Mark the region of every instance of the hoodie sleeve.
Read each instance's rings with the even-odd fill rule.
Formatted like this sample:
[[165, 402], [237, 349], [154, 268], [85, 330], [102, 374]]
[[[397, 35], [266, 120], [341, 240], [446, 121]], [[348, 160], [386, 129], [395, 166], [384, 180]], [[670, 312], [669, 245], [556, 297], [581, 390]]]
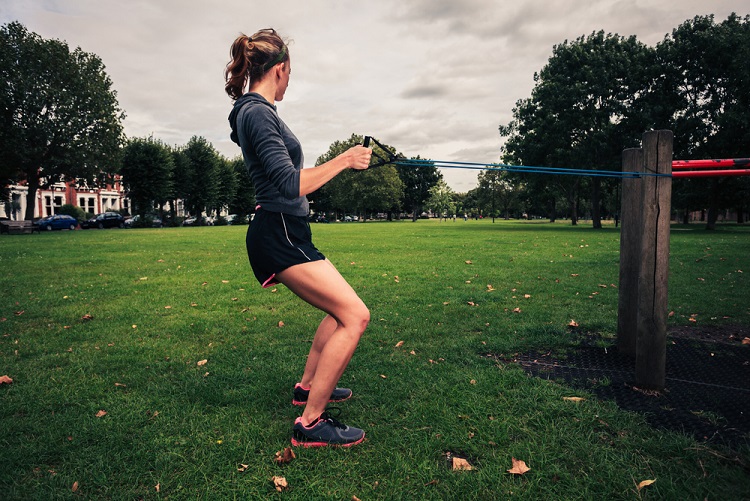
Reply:
[[298, 198], [300, 187], [300, 171], [296, 169], [284, 140], [283, 126], [281, 121], [273, 109], [266, 105], [251, 106], [244, 116], [243, 125], [245, 129], [249, 143], [253, 148], [263, 168], [267, 178], [283, 197], [290, 199]]

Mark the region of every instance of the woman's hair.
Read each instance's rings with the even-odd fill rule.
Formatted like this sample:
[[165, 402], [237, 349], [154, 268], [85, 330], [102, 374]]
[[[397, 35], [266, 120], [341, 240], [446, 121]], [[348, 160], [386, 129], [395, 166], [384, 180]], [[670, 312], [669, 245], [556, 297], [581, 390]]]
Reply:
[[278, 63], [285, 62], [289, 59], [287, 46], [275, 30], [269, 28], [258, 31], [251, 37], [242, 34], [235, 39], [230, 49], [230, 60], [225, 69], [225, 90], [230, 97], [235, 100], [242, 96], [247, 85], [260, 80], [265, 73]]

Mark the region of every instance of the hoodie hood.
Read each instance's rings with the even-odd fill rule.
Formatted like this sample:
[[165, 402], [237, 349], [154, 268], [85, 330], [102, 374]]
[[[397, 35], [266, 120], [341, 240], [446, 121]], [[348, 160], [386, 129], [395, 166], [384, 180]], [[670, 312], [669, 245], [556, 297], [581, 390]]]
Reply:
[[251, 103], [259, 103], [270, 107], [276, 111], [276, 107], [267, 101], [264, 97], [257, 93], [249, 92], [240, 97], [234, 104], [233, 109], [232, 109], [228, 118], [231, 129], [230, 137], [232, 141], [239, 145], [239, 139], [237, 131], [237, 124], [240, 113], [244, 105]]

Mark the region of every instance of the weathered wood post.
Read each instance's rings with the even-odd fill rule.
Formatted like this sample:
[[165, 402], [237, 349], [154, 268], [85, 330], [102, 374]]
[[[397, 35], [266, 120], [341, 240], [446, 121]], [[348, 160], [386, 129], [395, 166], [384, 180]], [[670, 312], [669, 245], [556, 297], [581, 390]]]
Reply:
[[666, 375], [666, 326], [668, 314], [668, 288], [669, 242], [671, 211], [671, 183], [673, 136], [671, 131], [649, 131], [643, 135], [641, 149], [624, 150], [623, 155], [623, 171], [643, 171], [645, 176], [639, 179], [623, 179], [621, 250], [618, 314], [618, 348], [628, 354], [635, 354], [636, 362], [635, 378], [637, 386], [645, 389], [664, 390]]
[[[641, 253], [642, 225], [641, 220], [643, 201], [642, 178], [623, 178], [621, 194], [621, 215], [619, 289], [618, 302], [617, 347], [620, 352], [632, 357], [636, 355], [639, 278], [641, 265]], [[625, 149], [622, 154], [622, 172], [643, 172], [643, 152], [641, 148]]]
[[644, 172], [648, 175], [643, 178], [642, 250], [642, 264], [640, 269], [639, 280], [638, 321], [636, 356], [636, 385], [644, 389], [663, 390], [665, 385], [666, 369], [666, 328], [668, 313], [668, 280], [671, 209], [673, 138], [672, 132], [667, 130], [646, 132], [642, 139]]

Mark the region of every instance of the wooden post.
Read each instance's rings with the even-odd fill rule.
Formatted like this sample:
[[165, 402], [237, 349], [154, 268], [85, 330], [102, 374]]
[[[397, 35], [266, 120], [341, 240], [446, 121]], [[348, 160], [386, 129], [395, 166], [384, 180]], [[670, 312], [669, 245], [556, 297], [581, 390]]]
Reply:
[[[638, 305], [636, 359], [636, 385], [641, 388], [662, 391], [665, 385], [666, 369], [666, 327], [668, 312], [668, 284], [669, 244], [671, 212], [671, 177], [665, 177], [648, 175], [640, 180], [643, 186], [641, 258], [641, 264], [638, 282]], [[646, 174], [672, 175], [673, 135], [671, 131], [662, 130], [648, 132], [643, 135], [643, 165]]]
[[[643, 203], [642, 178], [622, 178], [621, 210], [620, 257], [617, 332], [617, 348], [621, 353], [635, 357], [636, 353], [639, 279], [641, 264], [641, 254], [642, 224], [641, 219]], [[622, 172], [643, 172], [643, 152], [641, 148], [625, 149], [622, 154]]]

